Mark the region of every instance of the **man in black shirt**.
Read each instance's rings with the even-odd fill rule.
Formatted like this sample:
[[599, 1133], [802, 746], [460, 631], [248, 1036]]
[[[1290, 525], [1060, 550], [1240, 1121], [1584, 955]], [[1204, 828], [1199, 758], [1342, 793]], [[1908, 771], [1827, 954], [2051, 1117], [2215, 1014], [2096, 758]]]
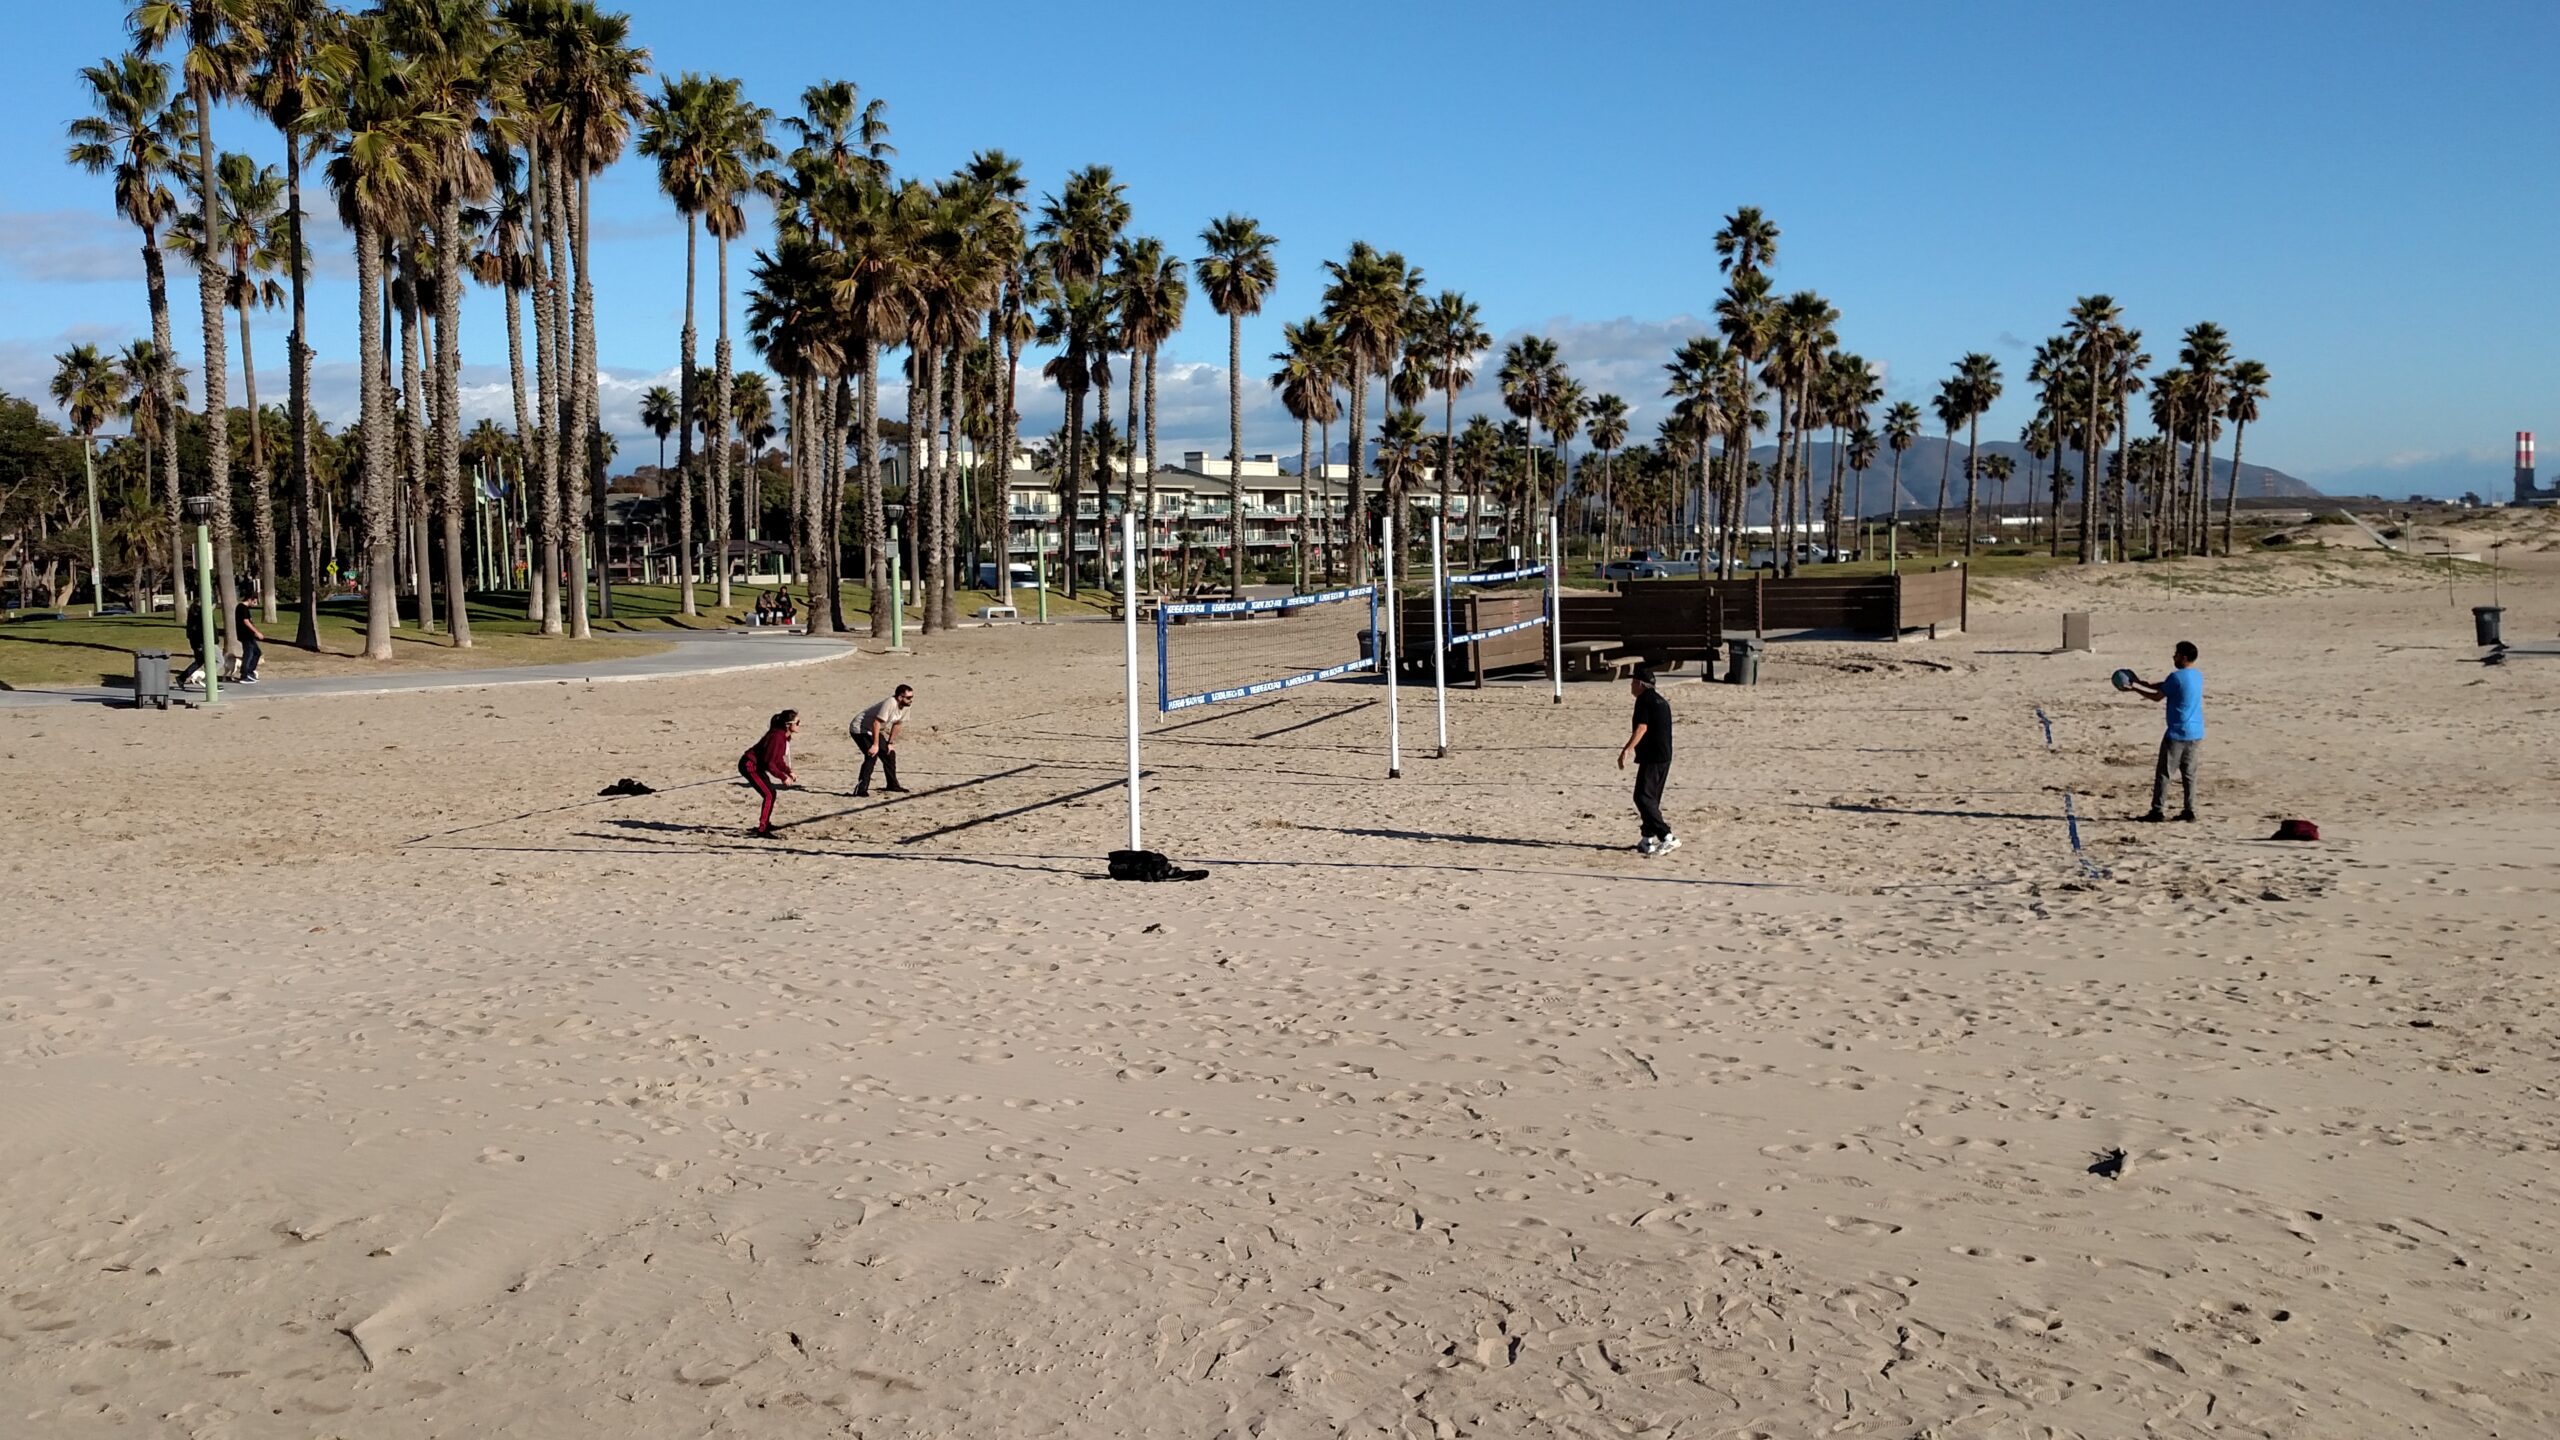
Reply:
[[1650, 666], [1638, 666], [1631, 680], [1634, 708], [1631, 733], [1618, 758], [1619, 769], [1625, 769], [1631, 756], [1636, 764], [1634, 799], [1641, 821], [1643, 837], [1637, 848], [1640, 854], [1657, 855], [1679, 847], [1680, 842], [1662, 815], [1661, 802], [1673, 756], [1671, 707], [1656, 688]]

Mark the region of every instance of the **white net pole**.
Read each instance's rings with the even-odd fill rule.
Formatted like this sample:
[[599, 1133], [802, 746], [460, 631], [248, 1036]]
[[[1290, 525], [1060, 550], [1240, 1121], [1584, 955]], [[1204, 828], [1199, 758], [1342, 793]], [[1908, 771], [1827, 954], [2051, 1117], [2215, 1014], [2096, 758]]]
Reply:
[[[1136, 566], [1123, 563], [1125, 690], [1127, 739], [1127, 782], [1128, 850], [1142, 850], [1140, 762], [1139, 678], [1137, 658]], [[1124, 562], [1135, 554], [1135, 515], [1124, 510], [1121, 527]]]
[[1434, 683], [1437, 724], [1437, 758], [1445, 758], [1448, 749], [1445, 664], [1447, 648], [1447, 600], [1444, 557], [1445, 520], [1435, 516], [1432, 532], [1432, 596], [1434, 627]]
[[1400, 778], [1400, 720], [1398, 704], [1398, 659], [1395, 642], [1398, 626], [1399, 597], [1395, 584], [1396, 537], [1394, 515], [1382, 516], [1382, 572], [1380, 596], [1386, 610], [1377, 628], [1381, 633], [1376, 639], [1383, 655], [1387, 687], [1389, 765], [1388, 779]]
[[1554, 704], [1562, 704], [1561, 622], [1561, 596], [1563, 580], [1563, 558], [1560, 543], [1560, 524], [1551, 514], [1548, 530], [1548, 618], [1550, 666]]

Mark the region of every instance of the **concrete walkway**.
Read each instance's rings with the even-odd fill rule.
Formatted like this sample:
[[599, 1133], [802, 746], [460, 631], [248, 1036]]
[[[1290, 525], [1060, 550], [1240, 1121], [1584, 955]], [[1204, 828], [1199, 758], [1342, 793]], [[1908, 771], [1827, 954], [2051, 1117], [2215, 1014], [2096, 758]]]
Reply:
[[[854, 655], [855, 647], [849, 640], [774, 632], [725, 631], [668, 637], [673, 648], [644, 656], [617, 656], [555, 664], [266, 680], [254, 685], [222, 684], [218, 705], [310, 696], [354, 696], [536, 684], [604, 683], [686, 677], [817, 664]], [[0, 709], [129, 704], [130, 688], [61, 686], [0, 690]], [[172, 700], [202, 704], [201, 691], [173, 692]]]

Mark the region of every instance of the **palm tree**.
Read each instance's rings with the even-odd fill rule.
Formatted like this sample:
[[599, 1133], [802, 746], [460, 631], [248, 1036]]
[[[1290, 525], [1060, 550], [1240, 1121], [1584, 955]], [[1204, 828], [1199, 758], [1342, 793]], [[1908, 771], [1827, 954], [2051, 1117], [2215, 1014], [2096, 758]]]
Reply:
[[1364, 241], [1355, 241], [1344, 259], [1324, 264], [1329, 281], [1323, 295], [1324, 315], [1343, 344], [1346, 360], [1343, 383], [1350, 396], [1347, 430], [1350, 486], [1346, 497], [1344, 520], [1352, 553], [1352, 579], [1357, 583], [1370, 574], [1363, 489], [1366, 475], [1364, 436], [1368, 381], [1373, 374], [1384, 374], [1399, 351], [1422, 285], [1422, 275], [1397, 252], [1380, 252]]
[[1287, 413], [1299, 422], [1301, 430], [1296, 588], [1307, 588], [1307, 529], [1314, 517], [1310, 487], [1310, 468], [1314, 462], [1309, 440], [1312, 428], [1319, 420], [1329, 424], [1338, 411], [1332, 386], [1338, 350], [1322, 317], [1310, 317], [1304, 321], [1283, 325], [1283, 348], [1269, 357], [1279, 366], [1268, 379]]
[[[1000, 491], [1007, 489], [1018, 438], [1016, 396], [1021, 349], [1035, 333], [1030, 311], [1038, 302], [1039, 273], [1031, 264], [1021, 212], [1021, 198], [1026, 192], [1019, 162], [999, 150], [975, 153], [966, 172], [987, 199], [989, 224], [1002, 232], [990, 239], [1001, 263], [1002, 277], [997, 302], [988, 316], [989, 354], [997, 374], [992, 402], [996, 421], [993, 449]], [[997, 494], [996, 554], [1000, 604], [1012, 604], [1010, 493]], [[1172, 299], [1177, 309], [1182, 292], [1178, 286]]]
[[1721, 271], [1730, 274], [1760, 274], [1771, 266], [1776, 258], [1779, 230], [1757, 207], [1741, 207], [1726, 219], [1713, 241]]
[[[186, 405], [185, 367], [169, 363], [166, 352], [146, 338], [130, 341], [115, 359], [124, 395], [119, 410], [130, 421], [133, 435], [142, 448], [145, 491], [163, 458], [162, 452], [175, 446], [176, 425], [173, 418]], [[164, 525], [156, 533], [157, 542], [166, 543], [175, 539]], [[172, 546], [170, 555], [173, 567], [184, 546]], [[138, 608], [144, 597], [135, 597]], [[173, 586], [173, 592], [185, 587]]]
[[[258, 0], [253, 23], [264, 41], [245, 94], [279, 132], [285, 143], [286, 202], [284, 207], [285, 269], [291, 293], [288, 382], [294, 493], [295, 574], [297, 579], [296, 647], [318, 651], [319, 518], [312, 466], [309, 404], [311, 352], [305, 322], [306, 285], [310, 268], [303, 234], [302, 171], [322, 139], [313, 123], [326, 111], [320, 57], [338, 16], [330, 0]], [[266, 588], [272, 620], [272, 578]]]
[[[715, 541], [725, 541], [728, 527], [726, 502], [731, 481], [728, 442], [733, 353], [729, 322], [728, 245], [744, 233], [746, 218], [741, 202], [753, 186], [760, 167], [778, 158], [778, 151], [765, 134], [773, 113], [744, 99], [740, 81], [714, 81], [712, 145], [706, 173], [708, 202], [703, 213], [704, 224], [716, 241], [716, 295], [718, 324], [715, 345], [715, 385], [706, 439], [711, 449], [711, 490], [719, 517], [714, 526]], [[718, 578], [718, 603], [724, 608], [732, 602], [729, 569], [724, 555]], [[745, 493], [748, 486], [741, 484], [741, 529], [747, 528]]]
[[1241, 322], [1245, 316], [1259, 313], [1268, 290], [1277, 283], [1277, 269], [1270, 252], [1275, 242], [1252, 218], [1232, 213], [1206, 226], [1200, 236], [1204, 252], [1193, 266], [1212, 309], [1228, 319], [1230, 332], [1229, 399], [1230, 423], [1229, 485], [1230, 497], [1230, 587], [1240, 594], [1243, 583], [1245, 547], [1241, 438]]
[[1995, 510], [2006, 508], [2006, 490], [2015, 470], [2015, 461], [2006, 454], [1996, 453], [1983, 458], [1982, 471], [1997, 485]]
[[2189, 328], [2182, 338], [2180, 357], [2192, 390], [2187, 418], [2193, 430], [2194, 467], [2188, 511], [2189, 548], [2194, 554], [2210, 554], [2210, 469], [2216, 429], [2227, 401], [2232, 350], [2225, 330], [2214, 322], [2203, 322]]
[[1904, 457], [1915, 445], [1920, 435], [1923, 417], [1919, 407], [1911, 401], [1898, 401], [1889, 408], [1884, 419], [1883, 432], [1886, 443], [1893, 456], [1891, 511], [1888, 523], [1898, 531], [1903, 490], [1901, 477]]
[[2223, 530], [2223, 552], [2227, 557], [2233, 553], [2237, 495], [2239, 484], [2241, 449], [2246, 426], [2259, 418], [2260, 403], [2268, 398], [2271, 374], [2265, 365], [2255, 360], [2244, 359], [2233, 364], [2228, 373], [2228, 393], [2223, 413], [2235, 426], [2234, 448], [2227, 491]]
[[[1802, 499], [1805, 437], [1809, 429], [1813, 388], [1837, 342], [1837, 310], [1814, 291], [1799, 291], [1787, 299], [1779, 313], [1774, 340], [1763, 375], [1779, 398], [1779, 448], [1772, 488], [1776, 502], [1772, 530], [1783, 538], [1783, 573], [1792, 576], [1797, 567], [1796, 519], [1800, 507], [1789, 499]], [[1784, 525], [1776, 523], [1784, 512]]]
[[100, 536], [102, 528], [95, 469], [96, 432], [122, 403], [124, 384], [115, 367], [94, 345], [80, 344], [56, 357], [57, 369], [50, 385], [51, 397], [64, 412], [75, 434], [80, 436], [86, 485], [86, 523], [89, 539], [92, 600], [89, 613], [94, 617], [103, 606], [103, 571]]
[[1141, 573], [1138, 582], [1152, 587], [1155, 544], [1157, 441], [1157, 358], [1159, 349], [1180, 328], [1188, 296], [1188, 269], [1183, 261], [1167, 253], [1161, 241], [1150, 236], [1122, 242], [1115, 250], [1113, 280], [1119, 297], [1121, 339], [1131, 358], [1129, 415], [1133, 456], [1138, 435], [1141, 377], [1143, 373], [1145, 491], [1140, 512]]
[[1124, 188], [1108, 166], [1089, 166], [1070, 173], [1059, 193], [1044, 198], [1033, 233], [1040, 242], [1042, 258], [1056, 285], [1058, 297], [1048, 313], [1044, 339], [1064, 347], [1052, 375], [1066, 395], [1065, 534], [1069, 595], [1077, 586], [1076, 542], [1078, 498], [1085, 475], [1085, 395], [1107, 369], [1101, 332], [1112, 316], [1111, 298], [1101, 282], [1106, 261], [1131, 215]]
[[666, 440], [679, 424], [679, 402], [675, 393], [662, 385], [650, 387], [642, 396], [638, 409], [638, 417], [643, 425], [655, 435], [659, 448], [659, 469], [664, 470]]
[[[194, 111], [187, 95], [174, 92], [168, 68], [133, 53], [111, 57], [80, 72], [93, 112], [70, 122], [68, 161], [92, 173], [111, 176], [115, 211], [140, 230], [155, 355], [173, 356], [172, 328], [160, 229], [175, 217], [177, 203], [167, 181], [180, 169], [180, 153], [192, 135]], [[175, 443], [160, 447], [161, 506], [172, 562], [186, 547], [180, 513], [180, 475]], [[173, 366], [154, 367], [159, 387], [153, 402], [161, 414], [173, 417], [182, 402], [176, 393]], [[178, 623], [184, 626], [190, 601], [184, 585], [171, 585]]]
[[1547, 337], [1530, 335], [1507, 347], [1496, 379], [1507, 410], [1522, 421], [1524, 477], [1529, 486], [1530, 508], [1544, 510], [1538, 501], [1530, 456], [1534, 449], [1535, 427], [1547, 415], [1554, 391], [1565, 377], [1555, 343]]
[[[1749, 389], [1754, 375], [1779, 335], [1782, 317], [1767, 276], [1755, 267], [1734, 263], [1726, 292], [1715, 304], [1719, 330], [1731, 352], [1731, 364], [1739, 369], [1739, 377], [1725, 376], [1718, 390]], [[1747, 509], [1747, 473], [1757, 422], [1747, 426], [1737, 425], [1738, 436], [1726, 445], [1729, 474], [1725, 486], [1732, 499], [1726, 530], [1737, 537]], [[1752, 407], [1737, 404], [1729, 395], [1724, 407], [1735, 420]], [[1759, 252], [1764, 255], [1775, 253], [1772, 246]]]
[[736, 374], [724, 388], [728, 398], [729, 422], [742, 451], [743, 469], [738, 489], [739, 500], [737, 518], [740, 537], [750, 543], [759, 542], [763, 509], [762, 480], [759, 464], [764, 448], [778, 432], [773, 420], [773, 400], [765, 374], [749, 371]]
[[1933, 524], [1934, 528], [1932, 556], [1943, 555], [1943, 534], [1953, 436], [1966, 422], [1970, 410], [1959, 375], [1940, 382], [1932, 403], [1932, 409], [1943, 427], [1946, 437]]
[[[257, 552], [264, 622], [274, 624], [276, 563], [271, 486], [264, 444], [264, 427], [253, 420], [259, 415], [250, 317], [253, 309], [278, 307], [285, 299], [284, 288], [269, 276], [289, 259], [289, 244], [283, 228], [284, 180], [274, 167], [258, 167], [248, 156], [227, 152], [217, 161], [219, 231], [211, 242], [225, 271], [225, 304], [238, 313], [245, 405], [254, 422], [246, 427], [251, 459], [253, 542]], [[198, 215], [179, 215], [171, 233], [172, 248], [193, 259], [206, 243]]]
[[[696, 407], [696, 326], [694, 314], [700, 223], [716, 202], [722, 179], [714, 176], [721, 164], [722, 88], [737, 83], [686, 72], [664, 82], [661, 95], [650, 104], [636, 146], [639, 154], [655, 162], [659, 185], [684, 219], [687, 243], [684, 317], [680, 335], [676, 504], [679, 608], [682, 615], [698, 615], [695, 582], [697, 563], [693, 530], [693, 417]], [[717, 567], [725, 581], [725, 562]]]
[[1994, 358], [1985, 353], [1973, 352], [1964, 356], [1958, 365], [1956, 381], [1963, 406], [1968, 439], [1965, 554], [1969, 560], [1974, 554], [1978, 530], [1976, 463], [1980, 420], [2001, 394], [2002, 386], [1999, 366]]
[[[213, 106], [240, 93], [260, 39], [248, 0], [139, 0], [127, 16], [137, 55], [148, 58], [174, 43], [182, 48], [181, 66], [193, 115], [194, 164], [189, 176], [197, 202], [202, 235], [220, 235], [220, 191], [212, 120]], [[216, 595], [225, 645], [237, 649], [236, 580], [232, 550], [235, 517], [230, 495], [231, 463], [227, 395], [227, 363], [224, 318], [228, 290], [217, 245], [204, 246], [197, 257], [202, 335], [206, 465], [210, 492], [216, 497], [213, 532]]]
[[[1843, 352], [1834, 355], [1822, 381], [1826, 397], [1825, 413], [1834, 430], [1833, 475], [1830, 497], [1830, 543], [1835, 550], [1839, 548], [1843, 476], [1847, 467], [1853, 465], [1854, 446], [1844, 449], [1840, 442], [1842, 431], [1858, 432], [1868, 429], [1868, 411], [1883, 398], [1882, 380], [1876, 367], [1860, 356]], [[1863, 519], [1863, 465], [1857, 465], [1859, 481], [1850, 519], [1853, 525]], [[1869, 456], [1874, 451], [1870, 435]]]
[[1467, 475], [1469, 507], [1468, 524], [1468, 553], [1470, 567], [1481, 563], [1481, 540], [1484, 486], [1502, 453], [1502, 437], [1488, 417], [1479, 414], [1470, 417], [1460, 436], [1457, 449], [1458, 463]]
[[1864, 534], [1864, 476], [1872, 467], [1878, 453], [1878, 435], [1862, 413], [1851, 428], [1848, 443], [1847, 460], [1855, 479], [1850, 522], [1862, 538]]
[[1441, 461], [1437, 477], [1439, 515], [1445, 532], [1456, 463], [1455, 401], [1459, 393], [1474, 382], [1476, 359], [1493, 343], [1481, 321], [1480, 307], [1456, 290], [1445, 290], [1415, 312], [1407, 353], [1420, 358], [1429, 384], [1441, 392], [1445, 402]]
[[391, 46], [379, 21], [369, 17], [348, 25], [329, 125], [337, 146], [326, 172], [342, 220], [353, 233], [358, 270], [361, 460], [366, 561], [367, 658], [392, 659], [391, 638], [397, 615], [394, 545], [395, 464], [392, 452], [392, 388], [380, 297], [387, 237], [426, 195], [435, 157], [411, 100], [408, 68]]
[[1426, 422], [1417, 410], [1399, 407], [1382, 419], [1377, 438], [1382, 496], [1387, 502], [1386, 514], [1396, 519], [1397, 549], [1402, 550], [1407, 515], [1403, 505], [1406, 481], [1413, 468], [1421, 463], [1428, 436]]
[[2127, 339], [2119, 308], [2109, 295], [2081, 296], [2073, 308], [2067, 330], [2086, 389], [2086, 422], [2080, 437], [2083, 461], [2079, 563], [2090, 564], [2098, 558], [2095, 541], [2097, 525], [2096, 452], [2102, 447], [2107, 406], [2103, 388], [2094, 379], [2111, 373], [2116, 353]]
[[[1553, 513], [1560, 522], [1565, 506], [1566, 492], [1574, 479], [1569, 460], [1569, 444], [1580, 432], [1589, 407], [1589, 397], [1584, 385], [1567, 376], [1561, 378], [1551, 394], [1546, 419], [1551, 439], [1555, 442], [1557, 489], [1553, 504]], [[1552, 557], [1561, 577], [1564, 557], [1560, 554]]]
[[1616, 503], [1614, 462], [1616, 449], [1625, 442], [1628, 431], [1628, 405], [1624, 399], [1612, 393], [1602, 393], [1591, 400], [1589, 426], [1591, 442], [1601, 453], [1603, 462], [1602, 513], [1602, 558], [1604, 562], [1611, 557]]

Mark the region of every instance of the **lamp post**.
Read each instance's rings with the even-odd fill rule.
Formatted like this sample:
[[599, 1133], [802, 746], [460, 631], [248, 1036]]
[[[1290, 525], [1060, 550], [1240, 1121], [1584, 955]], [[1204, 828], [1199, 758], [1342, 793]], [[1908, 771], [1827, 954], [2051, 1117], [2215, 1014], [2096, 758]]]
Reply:
[[209, 495], [193, 495], [182, 499], [182, 515], [195, 526], [195, 545], [198, 588], [198, 625], [205, 662], [202, 673], [206, 704], [218, 701], [222, 657], [216, 646], [220, 628], [214, 602], [212, 578], [213, 557], [209, 525], [215, 513], [215, 499]]

